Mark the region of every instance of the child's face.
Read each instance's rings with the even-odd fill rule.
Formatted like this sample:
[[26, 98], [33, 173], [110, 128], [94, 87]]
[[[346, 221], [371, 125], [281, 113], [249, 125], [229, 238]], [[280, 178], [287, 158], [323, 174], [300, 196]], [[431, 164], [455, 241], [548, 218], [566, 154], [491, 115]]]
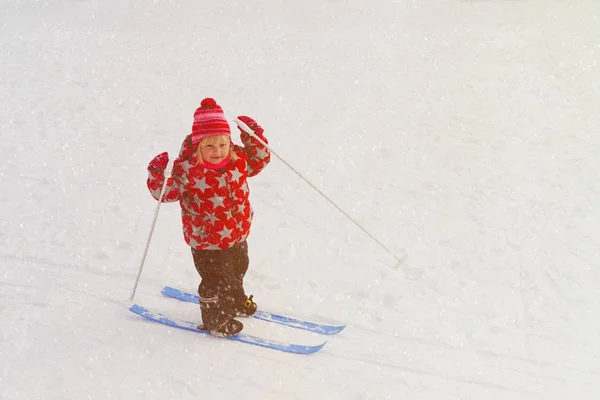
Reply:
[[223, 135], [216, 137], [216, 140], [210, 140], [206, 143], [201, 144], [200, 147], [201, 155], [203, 160], [213, 164], [217, 164], [223, 161], [228, 157], [230, 149], [230, 140], [228, 136]]

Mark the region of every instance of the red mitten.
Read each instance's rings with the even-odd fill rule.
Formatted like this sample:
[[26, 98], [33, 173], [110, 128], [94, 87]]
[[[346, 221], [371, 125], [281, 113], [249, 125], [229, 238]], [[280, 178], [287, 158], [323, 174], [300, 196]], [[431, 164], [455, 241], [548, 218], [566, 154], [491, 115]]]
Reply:
[[[262, 140], [266, 143], [269, 143], [263, 135], [264, 131], [262, 127], [255, 122], [252, 118], [245, 116], [239, 116], [237, 119], [244, 123]], [[259, 143], [256, 139], [252, 139], [250, 134], [246, 133], [239, 125], [238, 127], [241, 133], [241, 138], [242, 142], [247, 143], [248, 141], [252, 141], [257, 144]]]
[[184, 170], [181, 164], [182, 164], [182, 161], [178, 159], [178, 160], [175, 161], [171, 172], [171, 176], [176, 177], [178, 180], [183, 174], [184, 176]]
[[[255, 133], [259, 136], [261, 136], [264, 131], [262, 127], [256, 123], [256, 121], [249, 117], [245, 116], [239, 116], [238, 119], [244, 123]], [[244, 132], [241, 128], [237, 127], [239, 128], [241, 132]]]
[[155, 172], [159, 172], [163, 173], [167, 166], [169, 161], [169, 157], [167, 152], [163, 152], [155, 157], [153, 159], [149, 164], [148, 167], [148, 171]]

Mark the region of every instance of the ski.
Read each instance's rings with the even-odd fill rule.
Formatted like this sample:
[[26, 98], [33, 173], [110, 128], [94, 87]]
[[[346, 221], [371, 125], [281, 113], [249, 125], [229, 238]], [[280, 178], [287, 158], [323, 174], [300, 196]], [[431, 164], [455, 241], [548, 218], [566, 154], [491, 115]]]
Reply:
[[[285, 352], [297, 354], [312, 354], [317, 352], [325, 346], [326, 342], [316, 345], [301, 345], [276, 341], [272, 340], [268, 340], [238, 332], [235, 336], [225, 337], [225, 339]], [[153, 312], [139, 305], [135, 304], [128, 309], [134, 313], [147, 319], [159, 323], [176, 328], [190, 331], [201, 334], [210, 335], [208, 332], [197, 329], [198, 322], [192, 322], [169, 317], [160, 313]]]
[[[321, 334], [330, 335], [336, 334], [342, 331], [345, 327], [345, 325], [338, 326], [338, 325], [319, 324], [284, 316], [260, 310], [257, 310], [256, 312], [252, 317], [257, 319], [271, 322], [295, 328], [309, 331]], [[187, 293], [173, 287], [165, 286], [162, 291], [163, 295], [183, 301], [195, 303], [199, 304], [199, 298], [196, 294]]]

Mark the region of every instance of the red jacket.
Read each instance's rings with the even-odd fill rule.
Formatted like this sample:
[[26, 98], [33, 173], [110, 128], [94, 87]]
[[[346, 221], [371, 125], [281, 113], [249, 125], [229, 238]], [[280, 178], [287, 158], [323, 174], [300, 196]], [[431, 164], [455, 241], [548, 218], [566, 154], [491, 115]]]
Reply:
[[[196, 151], [192, 144], [191, 135], [187, 136], [182, 145], [178, 159], [174, 163], [172, 176], [168, 178], [162, 202], [180, 201], [184, 238], [189, 245], [198, 250], [215, 250], [226, 249], [246, 240], [249, 233], [253, 215], [253, 211], [249, 202], [249, 190], [247, 178], [257, 174], [270, 162], [270, 153], [267, 148], [243, 132], [241, 136], [244, 146], [233, 145], [233, 149], [239, 159], [231, 161], [223, 169], [215, 170], [208, 169], [201, 164], [197, 164]], [[164, 172], [149, 171], [147, 185], [153, 197], [158, 200], [164, 180]], [[264, 137], [258, 135], [266, 142]]]

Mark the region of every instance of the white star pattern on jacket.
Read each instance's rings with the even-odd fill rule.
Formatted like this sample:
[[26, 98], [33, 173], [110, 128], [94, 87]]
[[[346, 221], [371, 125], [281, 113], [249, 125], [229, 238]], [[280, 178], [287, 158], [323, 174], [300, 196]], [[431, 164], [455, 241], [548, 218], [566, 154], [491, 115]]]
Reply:
[[204, 217], [203, 221], [207, 222], [210, 221], [210, 223], [214, 225], [214, 223], [218, 220], [215, 214], [213, 213], [209, 213]]
[[215, 176], [215, 178], [219, 184], [218, 187], [219, 188], [228, 186], [227, 185], [227, 181], [225, 176]]
[[[191, 247], [200, 250], [211, 250], [226, 249], [244, 241], [249, 234], [253, 216], [253, 212], [249, 200], [249, 189], [247, 179], [259, 173], [270, 161], [269, 151], [263, 146], [242, 135], [243, 147], [234, 144], [233, 149], [238, 158], [234, 161], [230, 161], [223, 169], [215, 170], [208, 169], [202, 164], [197, 164], [196, 149], [192, 144], [191, 135], [187, 135], [178, 158], [175, 162], [172, 176], [168, 178], [163, 197], [163, 202], [179, 201], [181, 208], [181, 214], [184, 238]], [[164, 174], [157, 171], [149, 171], [148, 188], [154, 198], [158, 199], [164, 178]]]
[[220, 237], [221, 235], [221, 240], [225, 239], [226, 238], [231, 238], [231, 234], [233, 231], [233, 229], [229, 229], [225, 227], [219, 233]]
[[202, 226], [193, 226], [192, 231], [193, 235], [199, 237], [203, 237], [205, 234], [206, 229], [205, 226], [201, 225]]
[[237, 168], [235, 169], [234, 169], [230, 172], [231, 178], [231, 180], [239, 183], [240, 179], [243, 175]]
[[257, 157], [262, 158], [266, 158], [269, 154], [267, 150], [257, 146], [256, 155]]
[[195, 183], [193, 187], [201, 191], [203, 191], [211, 187], [211, 186], [206, 183], [206, 180], [204, 176], [203, 178], [195, 180]]
[[212, 202], [213, 204], [213, 208], [215, 209], [220, 206], [224, 206], [224, 198], [220, 196], [215, 195], [208, 199], [208, 200]]

